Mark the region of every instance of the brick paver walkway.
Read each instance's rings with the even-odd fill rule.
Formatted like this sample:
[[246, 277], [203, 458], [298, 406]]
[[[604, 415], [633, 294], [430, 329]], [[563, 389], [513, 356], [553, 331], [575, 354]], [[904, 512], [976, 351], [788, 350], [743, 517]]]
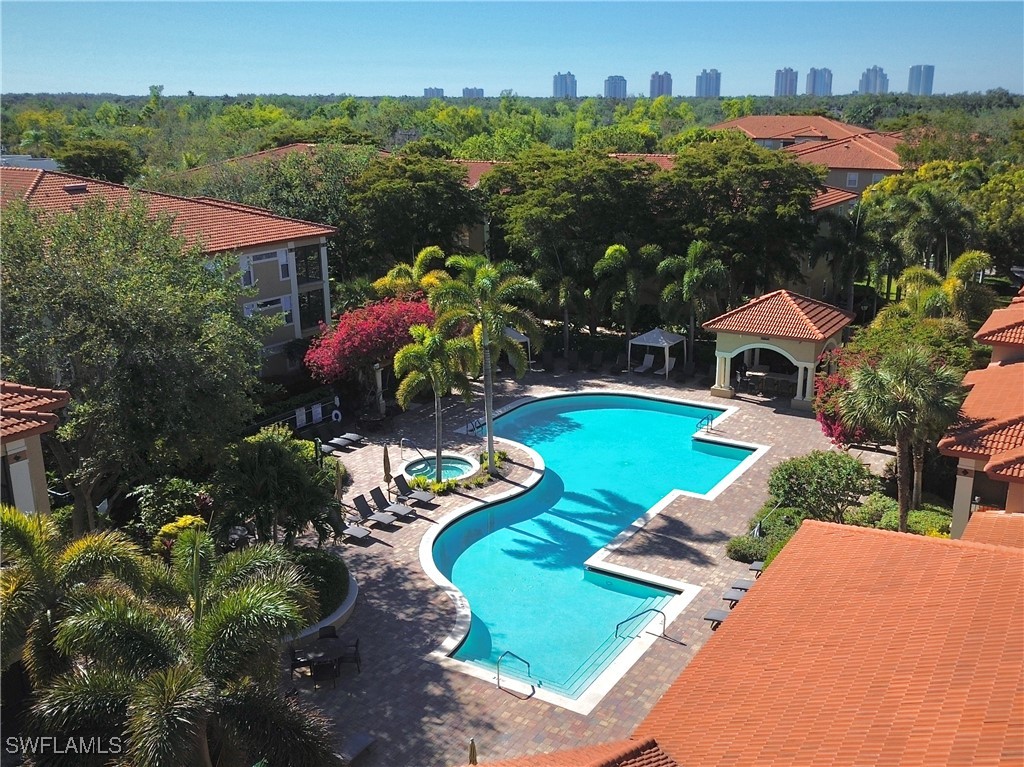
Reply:
[[[448, 495], [414, 522], [375, 531], [372, 542], [337, 547], [360, 585], [357, 606], [344, 631], [361, 637], [362, 673], [346, 665], [336, 686], [314, 688], [308, 678], [299, 683], [300, 695], [319, 706], [334, 722], [339, 743], [354, 731], [372, 732], [378, 741], [358, 762], [367, 767], [436, 767], [466, 763], [469, 739], [475, 738], [481, 763], [627, 737], [711, 634], [702, 617], [710, 607], [724, 607], [721, 596], [731, 579], [748, 575], [745, 565], [729, 560], [724, 553], [726, 540], [746, 530], [749, 517], [765, 502], [767, 474], [780, 460], [829, 446], [812, 416], [787, 409], [788, 400], [769, 400], [743, 395], [730, 401], [710, 397], [706, 388], [643, 377], [530, 372], [520, 381], [500, 378], [496, 384], [496, 407], [529, 395], [591, 389], [637, 391], [739, 408], [717, 431], [720, 436], [770, 446], [770, 451], [713, 501], [680, 497], [609, 558], [615, 562], [704, 587], [685, 611], [669, 625], [666, 634], [685, 643], [657, 641], [589, 715], [583, 716], [535, 699], [523, 700], [484, 681], [445, 669], [426, 658], [453, 628], [456, 610], [448, 598], [422, 571], [417, 554], [420, 540], [434, 520], [467, 503], [467, 494]], [[395, 472], [400, 464], [399, 438], [411, 439], [428, 455], [433, 447], [433, 411], [427, 407], [392, 418], [385, 431], [367, 435], [371, 443], [351, 452], [344, 460], [354, 479], [345, 499], [382, 483], [382, 451], [385, 443]], [[474, 455], [483, 448], [483, 440], [455, 433], [483, 412], [480, 396], [470, 407], [457, 398], [446, 399], [445, 448]], [[504, 479], [470, 495], [481, 498], [510, 488]], [[888, 456], [866, 454], [877, 471]], [[528, 462], [525, 452], [512, 450], [511, 462]], [[527, 469], [514, 468], [508, 479], [515, 482]]]

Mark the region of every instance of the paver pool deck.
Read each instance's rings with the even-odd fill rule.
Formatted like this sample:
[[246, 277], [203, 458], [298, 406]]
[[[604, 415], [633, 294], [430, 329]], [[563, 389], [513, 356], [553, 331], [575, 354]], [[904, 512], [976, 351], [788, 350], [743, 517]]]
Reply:
[[[665, 632], [676, 641], [656, 641], [588, 715], [581, 715], [536, 699], [524, 699], [477, 678], [446, 669], [426, 658], [452, 630], [457, 612], [447, 595], [423, 572], [419, 560], [420, 540], [437, 519], [473, 500], [504, 492], [527, 473], [525, 452], [510, 450], [510, 475], [483, 488], [439, 498], [436, 508], [423, 509], [417, 521], [374, 530], [371, 542], [337, 547], [360, 586], [356, 609], [341, 632], [359, 636], [363, 671], [345, 665], [335, 687], [328, 684], [315, 690], [309, 677], [297, 683], [302, 698], [318, 706], [333, 721], [338, 745], [352, 732], [370, 732], [378, 740], [357, 762], [368, 767], [443, 767], [467, 763], [469, 740], [474, 738], [481, 763], [626, 738], [712, 634], [703, 617], [708, 609], [726, 607], [721, 597], [735, 577], [750, 577], [746, 565], [725, 557], [727, 539], [747, 530], [748, 520], [767, 498], [766, 484], [771, 467], [788, 458], [831, 446], [810, 414], [788, 409], [788, 400], [741, 395], [731, 400], [716, 399], [694, 381], [669, 383], [647, 376], [529, 372], [521, 379], [498, 378], [495, 389], [496, 408], [526, 396], [593, 390], [634, 392], [737, 408], [714, 432], [720, 437], [770, 446], [765, 455], [713, 500], [678, 498], [610, 557], [610, 561], [702, 587], [699, 594]], [[433, 449], [434, 421], [431, 406], [391, 418], [382, 431], [366, 434], [370, 443], [347, 454], [343, 461], [353, 476], [344, 500], [383, 483], [383, 446], [387, 443], [393, 471], [416, 451], [399, 447], [399, 438], [410, 440], [428, 455]], [[445, 399], [444, 449], [476, 456], [484, 447], [484, 439], [455, 432], [483, 414], [480, 396], [468, 407], [458, 398]], [[878, 474], [890, 455], [867, 451], [859, 455]], [[553, 606], [555, 630], [572, 631], [572, 626], [560, 626]]]

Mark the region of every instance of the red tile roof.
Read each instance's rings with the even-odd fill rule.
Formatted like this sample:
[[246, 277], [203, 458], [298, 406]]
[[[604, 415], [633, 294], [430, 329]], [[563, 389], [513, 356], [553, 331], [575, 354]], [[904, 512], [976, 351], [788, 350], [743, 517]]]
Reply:
[[640, 724], [633, 736], [654, 739], [663, 750], [684, 767], [791, 767], [897, 765], [904, 767], [1020, 765], [1024, 762], [1024, 583], [1020, 549], [807, 521]]
[[1024, 347], [1024, 286], [1017, 295], [1012, 299], [1009, 306], [994, 310], [973, 338], [986, 345], [1017, 346]]
[[670, 154], [654, 154], [632, 153], [613, 153], [608, 156], [624, 161], [645, 161], [656, 165], [663, 170], [670, 170], [675, 166], [676, 155]]
[[711, 130], [724, 130], [733, 129], [740, 130], [754, 140], [789, 139], [794, 140], [801, 137], [820, 137], [826, 139], [841, 139], [870, 131], [867, 129], [847, 124], [824, 116], [802, 115], [751, 115], [727, 121], [711, 126]]
[[826, 303], [786, 290], [779, 290], [756, 298], [742, 306], [704, 323], [702, 327], [707, 330], [820, 342], [826, 340], [851, 322], [853, 315]]
[[652, 738], [641, 740], [625, 740], [551, 753], [531, 756], [497, 762], [484, 762], [489, 767], [680, 767], [677, 763], [657, 745]]
[[818, 193], [811, 203], [811, 211], [817, 211], [847, 203], [857, 199], [858, 195], [847, 190], [825, 185], [824, 191]]
[[470, 160], [460, 159], [456, 159], [451, 161], [467, 169], [467, 185], [471, 188], [476, 188], [481, 180], [482, 176], [489, 172], [497, 165], [508, 164], [500, 161]]
[[974, 511], [960, 539], [980, 543], [1012, 547], [1024, 550], [1024, 514], [1018, 513], [1008, 513], [989, 511]]
[[169, 215], [174, 217], [179, 231], [190, 244], [201, 243], [205, 252], [214, 253], [334, 234], [337, 230], [332, 227], [280, 216], [239, 204], [208, 199], [185, 198], [159, 193], [133, 190], [125, 186], [59, 172], [3, 167], [0, 171], [0, 200], [4, 206], [15, 199], [25, 200], [30, 206], [50, 212], [68, 212], [80, 206], [88, 199], [100, 197], [109, 204], [126, 205], [135, 194], [145, 200], [152, 215]]
[[950, 427], [937, 445], [941, 453], [948, 456], [987, 460], [984, 471], [994, 478], [1014, 482], [1024, 482], [1024, 360], [991, 365], [985, 368], [969, 371], [964, 378], [964, 383], [970, 390], [961, 407], [957, 421]]
[[22, 438], [51, 431], [58, 425], [58, 418], [54, 413], [68, 404], [71, 395], [66, 391], [41, 388], [0, 380], [0, 438]]
[[823, 165], [831, 169], [844, 169], [900, 172], [904, 169], [895, 148], [903, 142], [902, 134], [870, 132], [828, 142], [807, 142], [785, 147], [783, 151], [789, 152], [800, 162]]

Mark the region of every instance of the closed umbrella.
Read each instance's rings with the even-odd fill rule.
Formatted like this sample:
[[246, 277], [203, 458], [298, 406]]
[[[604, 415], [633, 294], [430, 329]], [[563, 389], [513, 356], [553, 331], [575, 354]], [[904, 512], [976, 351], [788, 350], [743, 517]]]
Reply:
[[387, 444], [384, 444], [383, 449], [383, 467], [384, 481], [389, 488], [392, 480], [391, 467], [389, 452]]
[[336, 481], [335, 496], [339, 503], [342, 501], [344, 494], [344, 474], [341, 470], [340, 460], [335, 460], [335, 475]]
[[477, 753], [475, 740], [471, 737], [469, 747], [469, 759], [468, 763], [471, 765], [474, 765], [478, 764], [477, 758]]

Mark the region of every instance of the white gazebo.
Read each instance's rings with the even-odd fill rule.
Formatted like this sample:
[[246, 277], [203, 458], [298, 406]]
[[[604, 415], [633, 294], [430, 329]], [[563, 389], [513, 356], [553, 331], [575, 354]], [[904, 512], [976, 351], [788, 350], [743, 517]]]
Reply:
[[528, 367], [532, 360], [532, 352], [531, 343], [529, 337], [510, 326], [506, 326], [504, 330], [505, 336], [516, 342], [526, 344], [528, 357]]
[[[669, 373], [669, 348], [684, 340], [684, 336], [667, 331], [659, 327], [657, 327], [645, 333], [632, 338], [629, 343], [630, 351], [629, 359], [632, 359], [632, 347], [636, 345], [660, 347], [664, 349], [665, 361], [664, 368], [667, 381]], [[683, 351], [683, 361], [685, 364], [685, 345]]]

